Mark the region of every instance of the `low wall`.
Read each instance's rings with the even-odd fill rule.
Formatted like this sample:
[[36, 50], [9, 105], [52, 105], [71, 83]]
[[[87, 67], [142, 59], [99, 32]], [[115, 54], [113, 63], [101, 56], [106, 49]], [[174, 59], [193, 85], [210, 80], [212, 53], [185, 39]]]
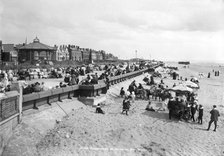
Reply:
[[[99, 84], [93, 85], [78, 85], [70, 86], [63, 88], [54, 89], [37, 93], [27, 94], [28, 95], [23, 95], [23, 103], [22, 107], [23, 110], [32, 109], [38, 109], [38, 106], [40, 106], [44, 104], [49, 104], [50, 106], [52, 102], [61, 101], [64, 99], [68, 98], [77, 97], [95, 97], [100, 95], [101, 94], [106, 94], [107, 90], [107, 88], [106, 84], [100, 81]], [[155, 68], [156, 68], [161, 65], [159, 63], [158, 65], [154, 65], [149, 68], [144, 69], [124, 74], [118, 76], [110, 77], [109, 80], [110, 85], [113, 85], [134, 77], [138, 76], [145, 72], [151, 71], [153, 72]]]
[[64, 88], [59, 88], [45, 91], [41, 92], [24, 95], [23, 96], [23, 110], [32, 109], [38, 109], [38, 106], [40, 106], [44, 104], [49, 104], [50, 106], [52, 102], [61, 101], [64, 99], [75, 97], [78, 97], [79, 93], [79, 85], [75, 85], [73, 86], [68, 86]]
[[13, 131], [18, 124], [20, 120], [19, 119], [20, 114], [19, 107], [19, 95], [17, 91], [6, 92], [5, 96], [0, 99], [0, 155], [1, 155], [3, 151], [6, 144], [8, 143], [9, 139], [12, 135]]

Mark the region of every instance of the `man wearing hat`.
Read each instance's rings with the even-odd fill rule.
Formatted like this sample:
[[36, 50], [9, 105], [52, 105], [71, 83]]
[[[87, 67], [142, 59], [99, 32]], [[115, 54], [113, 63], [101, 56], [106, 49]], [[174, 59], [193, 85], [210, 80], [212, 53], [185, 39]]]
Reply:
[[213, 105], [213, 108], [210, 112], [211, 115], [208, 127], [207, 131], [209, 131], [211, 125], [214, 121], [215, 128], [214, 129], [214, 131], [216, 131], [218, 118], [220, 116], [219, 112], [216, 107], [216, 105]]

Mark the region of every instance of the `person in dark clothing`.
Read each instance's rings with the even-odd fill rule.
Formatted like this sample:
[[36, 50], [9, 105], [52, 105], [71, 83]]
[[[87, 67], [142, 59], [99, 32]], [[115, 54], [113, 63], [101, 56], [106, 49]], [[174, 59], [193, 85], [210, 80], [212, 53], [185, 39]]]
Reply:
[[136, 88], [139, 89], [144, 89], [141, 83], [138, 84], [140, 85]]
[[108, 77], [107, 75], [106, 80], [105, 82], [107, 86], [107, 90], [108, 90], [110, 86], [110, 82]]
[[196, 112], [197, 108], [197, 106], [194, 102], [191, 106], [191, 120], [192, 118], [194, 123], [195, 121], [195, 117], [194, 116]]
[[150, 111], [156, 112], [155, 111], [155, 109], [151, 106], [151, 102], [150, 100], [145, 110]]
[[134, 90], [134, 85], [132, 84], [130, 84], [128, 90], [130, 93], [134, 91], [135, 89]]
[[171, 119], [171, 117], [172, 117], [175, 105], [175, 101], [173, 101], [169, 100], [168, 104], [169, 114], [169, 119]]
[[220, 116], [219, 112], [216, 107], [216, 105], [213, 105], [213, 108], [210, 112], [211, 115], [208, 127], [207, 131], [209, 131], [211, 125], [214, 121], [215, 128], [214, 129], [214, 131], [216, 131], [218, 118]]
[[93, 79], [92, 78], [90, 83], [93, 84], [98, 84], [98, 77], [97, 80], [95, 76]]
[[177, 74], [175, 71], [173, 74], [173, 80], [176, 80]]
[[61, 88], [68, 86], [67, 85], [62, 83], [61, 81], [59, 85], [60, 87]]
[[97, 73], [95, 73], [95, 78], [97, 81], [98, 82], [99, 77]]
[[96, 108], [96, 113], [105, 114], [105, 113], [101, 108], [99, 103]]
[[179, 104], [179, 111], [180, 109], [179, 116], [179, 120], [182, 120], [184, 116], [185, 106], [186, 108], [186, 102], [185, 104], [184, 100], [181, 99], [180, 103]]
[[130, 97], [125, 97], [125, 99], [123, 101], [123, 106], [122, 115], [125, 111], [126, 113], [127, 116], [128, 114], [128, 112], [130, 108], [131, 103], [130, 105]]
[[149, 85], [151, 85], [155, 84], [153, 76], [150, 76], [150, 81]]
[[124, 88], [122, 87], [120, 91], [120, 95], [122, 98], [125, 94]]
[[198, 112], [199, 110], [198, 123], [201, 124], [202, 124], [203, 120], [202, 117], [203, 119], [203, 107], [204, 106], [200, 105], [199, 106]]
[[207, 79], [208, 78], [210, 78], [210, 73], [209, 71]]

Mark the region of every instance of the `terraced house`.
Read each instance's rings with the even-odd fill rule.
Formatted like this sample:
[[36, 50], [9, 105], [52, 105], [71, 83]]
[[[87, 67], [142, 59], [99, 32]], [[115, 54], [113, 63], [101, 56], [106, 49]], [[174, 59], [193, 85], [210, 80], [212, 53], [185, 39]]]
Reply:
[[56, 53], [56, 58], [54, 58], [58, 61], [62, 61], [69, 60], [69, 53], [67, 45], [61, 45], [59, 46], [55, 46], [56, 50], [57, 48]]

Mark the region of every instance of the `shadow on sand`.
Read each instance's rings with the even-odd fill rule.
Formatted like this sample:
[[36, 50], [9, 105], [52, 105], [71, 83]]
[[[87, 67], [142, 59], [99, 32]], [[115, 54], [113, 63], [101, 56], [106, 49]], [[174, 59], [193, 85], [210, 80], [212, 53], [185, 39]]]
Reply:
[[170, 119], [169, 118], [168, 112], [164, 111], [166, 112], [160, 112], [162, 111], [157, 112], [156, 110], [156, 112], [144, 110], [146, 111], [142, 113], [142, 114], [152, 118], [153, 118], [157, 119], [154, 121], [160, 120], [164, 122], [166, 123], [164, 124], [173, 122], [178, 123], [179, 121], [178, 120], [174, 118]]
[[195, 129], [205, 131], [207, 131], [207, 128], [195, 127], [197, 128], [193, 128]]

